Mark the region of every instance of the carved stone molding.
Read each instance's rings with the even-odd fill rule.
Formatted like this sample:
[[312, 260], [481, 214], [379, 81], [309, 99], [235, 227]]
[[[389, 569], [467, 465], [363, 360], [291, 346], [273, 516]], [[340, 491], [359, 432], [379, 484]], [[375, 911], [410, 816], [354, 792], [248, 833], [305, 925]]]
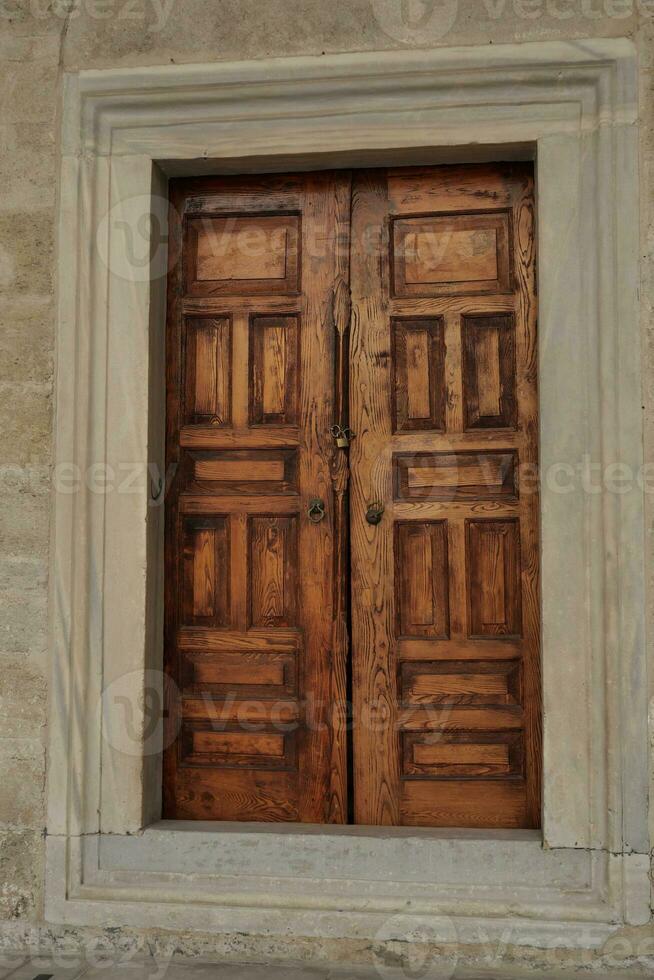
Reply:
[[[78, 492], [55, 495], [51, 606], [53, 667], [49, 776], [47, 919], [56, 922], [372, 938], [388, 916], [400, 914], [418, 939], [424, 923], [454, 922], [461, 942], [473, 942], [476, 928], [498, 933], [510, 922], [516, 943], [598, 945], [621, 924], [646, 922], [650, 914], [647, 814], [647, 701], [645, 677], [642, 492], [589, 494], [577, 476], [587, 459], [601, 467], [620, 461], [637, 473], [642, 461], [638, 304], [637, 88], [634, 49], [627, 40], [597, 40], [92, 71], [65, 77], [59, 243], [56, 446], [57, 465], [106, 465], [115, 476], [112, 492], [99, 493], [83, 478]], [[158, 744], [144, 734], [143, 685], [156, 688], [161, 656], [158, 613], [159, 511], [149, 505], [148, 463], [161, 459], [161, 443], [166, 175], [517, 158], [535, 157], [538, 183], [543, 580], [544, 842], [535, 835], [390, 831], [379, 828], [292, 828], [158, 824]], [[153, 266], [125, 262], [127, 241], [152, 250]], [[125, 741], [125, 697], [133, 706], [134, 741]], [[146, 225], [155, 240], [143, 243], [143, 213], [151, 211], [161, 218]]]

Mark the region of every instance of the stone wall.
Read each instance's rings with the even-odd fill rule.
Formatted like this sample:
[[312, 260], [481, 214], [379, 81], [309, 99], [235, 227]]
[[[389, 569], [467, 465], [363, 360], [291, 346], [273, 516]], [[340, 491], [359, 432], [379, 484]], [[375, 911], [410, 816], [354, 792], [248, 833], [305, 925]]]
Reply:
[[[647, 460], [654, 456], [654, 0], [446, 0], [413, 8], [417, 23], [401, 19], [402, 0], [138, 0], [0, 0], [0, 743], [0, 920], [28, 926], [42, 919], [43, 841], [48, 668], [47, 633], [47, 581], [49, 534], [49, 469], [52, 457], [52, 403], [55, 261], [65, 270], [66, 256], [56, 256], [54, 234], [57, 203], [59, 120], [62, 71], [77, 69], [258, 58], [281, 55], [495, 43], [596, 36], [629, 36], [637, 43], [641, 63], [642, 307]], [[654, 624], [654, 501], [647, 500], [649, 626]]]

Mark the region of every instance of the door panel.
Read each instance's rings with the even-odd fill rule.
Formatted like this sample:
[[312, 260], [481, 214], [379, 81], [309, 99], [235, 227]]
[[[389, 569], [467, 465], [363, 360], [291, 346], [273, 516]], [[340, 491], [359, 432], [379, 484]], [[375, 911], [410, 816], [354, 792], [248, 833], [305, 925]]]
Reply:
[[[538, 827], [540, 819], [540, 739], [538, 498], [533, 477], [538, 456], [534, 198], [531, 168], [523, 164], [357, 173], [353, 185], [351, 286], [352, 292], [351, 425], [357, 433], [351, 452], [352, 641], [355, 821], [359, 823], [467, 827]], [[385, 507], [380, 524], [367, 524], [366, 509], [375, 501]]]
[[[169, 278], [167, 463], [177, 468], [166, 506], [166, 667], [172, 681], [167, 707], [164, 800], [165, 817], [232, 820], [343, 822], [347, 815], [347, 765], [342, 706], [347, 698], [343, 613], [346, 603], [342, 566], [343, 485], [330, 434], [342, 381], [336, 378], [337, 338], [346, 331], [341, 295], [347, 290], [347, 253], [336, 242], [347, 239], [351, 185], [347, 175], [314, 174], [305, 176], [210, 179], [174, 183], [171, 198], [171, 272]], [[325, 519], [313, 524], [306, 512], [313, 497], [325, 502]]]

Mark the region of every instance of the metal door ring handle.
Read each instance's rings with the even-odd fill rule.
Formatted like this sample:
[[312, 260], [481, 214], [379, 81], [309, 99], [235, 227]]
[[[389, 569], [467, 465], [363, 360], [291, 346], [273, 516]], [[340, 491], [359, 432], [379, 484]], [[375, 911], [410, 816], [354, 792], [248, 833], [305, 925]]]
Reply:
[[317, 524], [323, 520], [325, 516], [325, 507], [324, 502], [320, 499], [314, 499], [309, 502], [307, 513], [309, 518], [312, 523]]

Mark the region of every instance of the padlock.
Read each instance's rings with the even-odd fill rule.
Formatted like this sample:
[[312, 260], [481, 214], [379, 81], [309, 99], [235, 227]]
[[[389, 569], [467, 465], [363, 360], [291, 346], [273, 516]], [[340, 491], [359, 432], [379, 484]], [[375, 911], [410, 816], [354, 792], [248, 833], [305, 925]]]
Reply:
[[344, 427], [340, 425], [333, 425], [330, 431], [335, 440], [337, 448], [342, 449], [347, 449], [350, 444], [350, 438], [354, 435], [348, 427]]

